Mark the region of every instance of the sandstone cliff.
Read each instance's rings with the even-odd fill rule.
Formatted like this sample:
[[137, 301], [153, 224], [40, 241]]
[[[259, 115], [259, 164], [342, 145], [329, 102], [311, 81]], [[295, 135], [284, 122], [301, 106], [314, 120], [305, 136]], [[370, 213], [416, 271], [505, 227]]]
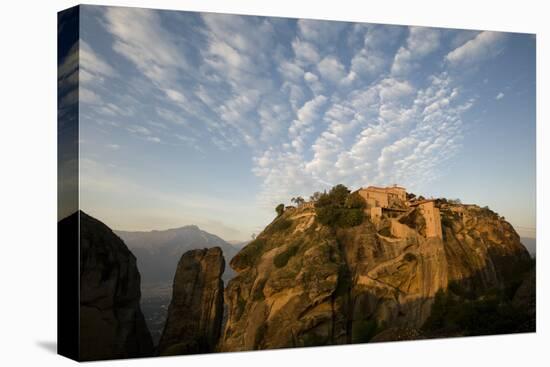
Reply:
[[208, 249], [192, 250], [185, 253], [181, 258], [178, 264], [173, 284], [173, 293], [164, 330], [159, 343], [159, 351], [161, 355], [204, 353], [213, 352], [220, 335], [223, 313], [223, 283], [221, 279], [225, 265], [222, 250], [218, 247]]
[[218, 348], [222, 351], [232, 351], [352, 343], [369, 341], [377, 333], [388, 330], [376, 340], [387, 340], [395, 335], [404, 335], [395, 339], [419, 338], [418, 331], [429, 317], [436, 293], [453, 287], [467, 293], [472, 293], [505, 288], [509, 281], [529, 260], [529, 256], [511, 225], [490, 210], [471, 205], [452, 204], [442, 201], [437, 203], [441, 214], [442, 238], [425, 238], [425, 224], [417, 208], [411, 208], [404, 212], [386, 214], [375, 224], [365, 217], [359, 225], [340, 227], [320, 224], [313, 207], [290, 208], [272, 222], [259, 236], [236, 255], [230, 263], [238, 275], [228, 283], [225, 293], [228, 316]]
[[140, 275], [136, 266], [136, 259], [120, 238], [115, 235], [106, 225], [80, 211], [80, 360], [91, 360], [152, 356], [153, 344], [139, 305], [140, 297]]

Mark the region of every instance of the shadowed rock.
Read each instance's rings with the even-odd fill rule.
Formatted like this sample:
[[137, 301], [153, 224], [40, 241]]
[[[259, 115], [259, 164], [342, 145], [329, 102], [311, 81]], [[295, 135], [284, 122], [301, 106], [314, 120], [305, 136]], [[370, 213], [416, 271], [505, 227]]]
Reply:
[[80, 360], [91, 360], [152, 356], [153, 344], [140, 307], [140, 277], [134, 256], [119, 237], [114, 234], [106, 225], [80, 211]]
[[223, 282], [221, 278], [225, 265], [222, 250], [218, 247], [208, 249], [192, 250], [185, 253], [181, 258], [178, 264], [173, 285], [173, 293], [164, 330], [159, 343], [159, 351], [161, 355], [167, 355], [205, 353], [214, 351], [216, 345], [220, 335], [223, 313]]

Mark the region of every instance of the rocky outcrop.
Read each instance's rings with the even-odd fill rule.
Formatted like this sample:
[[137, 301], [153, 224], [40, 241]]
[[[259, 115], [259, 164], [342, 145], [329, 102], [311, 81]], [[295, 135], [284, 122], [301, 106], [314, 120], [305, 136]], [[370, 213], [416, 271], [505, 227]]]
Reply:
[[222, 250], [218, 247], [208, 249], [192, 250], [185, 253], [181, 258], [178, 264], [173, 285], [173, 293], [164, 330], [159, 343], [159, 351], [161, 355], [204, 353], [213, 352], [220, 335], [223, 313], [223, 297], [224, 287], [221, 279], [225, 265]]
[[529, 256], [511, 225], [490, 210], [471, 205], [437, 203], [441, 213], [443, 238], [426, 238], [422, 221], [414, 220], [420, 216], [415, 207], [403, 213], [385, 213], [375, 227], [367, 218], [359, 225], [346, 228], [331, 227], [319, 224], [314, 208], [290, 208], [272, 222], [254, 241], [250, 243], [232, 259], [231, 264], [238, 274], [227, 286], [225, 299], [228, 309], [228, 317], [219, 346], [220, 351], [264, 349], [363, 342], [369, 341], [379, 333], [378, 341], [388, 340], [394, 335], [403, 335], [402, 339], [410, 338], [411, 330], [419, 330], [430, 314], [436, 292], [454, 287], [468, 293], [493, 289], [505, 289], [508, 280], [529, 260]]
[[79, 212], [80, 218], [80, 360], [93, 360], [151, 356], [153, 352], [153, 344], [142, 313], [140, 309], [140, 276], [136, 264], [136, 259], [120, 238], [116, 235], [104, 224], [83, 212]]

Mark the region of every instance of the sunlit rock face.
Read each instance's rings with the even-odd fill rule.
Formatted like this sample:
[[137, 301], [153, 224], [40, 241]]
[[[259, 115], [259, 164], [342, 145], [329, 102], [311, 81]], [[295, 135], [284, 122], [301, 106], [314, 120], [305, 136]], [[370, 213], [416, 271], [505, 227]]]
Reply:
[[360, 225], [346, 228], [336, 228], [318, 224], [314, 207], [289, 208], [277, 218], [252, 242], [233, 258], [231, 265], [238, 275], [228, 283], [225, 293], [228, 315], [218, 347], [222, 351], [230, 351], [352, 343], [369, 341], [375, 333], [385, 330], [398, 330], [397, 334], [414, 335], [430, 315], [432, 304], [437, 291], [459, 286], [465, 292], [503, 288], [507, 280], [529, 260], [529, 255], [511, 225], [490, 210], [475, 206], [437, 202], [441, 220], [441, 237], [427, 236], [425, 216], [419, 207], [410, 207], [399, 213], [384, 212], [375, 225], [367, 216]]

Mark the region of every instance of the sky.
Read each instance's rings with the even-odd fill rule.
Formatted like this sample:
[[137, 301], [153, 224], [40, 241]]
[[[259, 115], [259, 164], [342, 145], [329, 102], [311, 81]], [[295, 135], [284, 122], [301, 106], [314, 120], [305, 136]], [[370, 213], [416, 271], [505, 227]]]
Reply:
[[419, 195], [452, 198], [489, 207], [505, 217], [524, 236], [535, 237], [535, 89], [536, 36], [525, 34], [357, 23], [123, 8], [85, 6], [81, 7], [79, 85], [80, 207], [115, 229], [136, 230], [164, 229], [194, 224], [227, 240], [246, 240], [263, 229], [275, 216], [274, 206], [299, 195], [305, 197], [342, 182], [352, 190], [371, 185], [398, 184]]

